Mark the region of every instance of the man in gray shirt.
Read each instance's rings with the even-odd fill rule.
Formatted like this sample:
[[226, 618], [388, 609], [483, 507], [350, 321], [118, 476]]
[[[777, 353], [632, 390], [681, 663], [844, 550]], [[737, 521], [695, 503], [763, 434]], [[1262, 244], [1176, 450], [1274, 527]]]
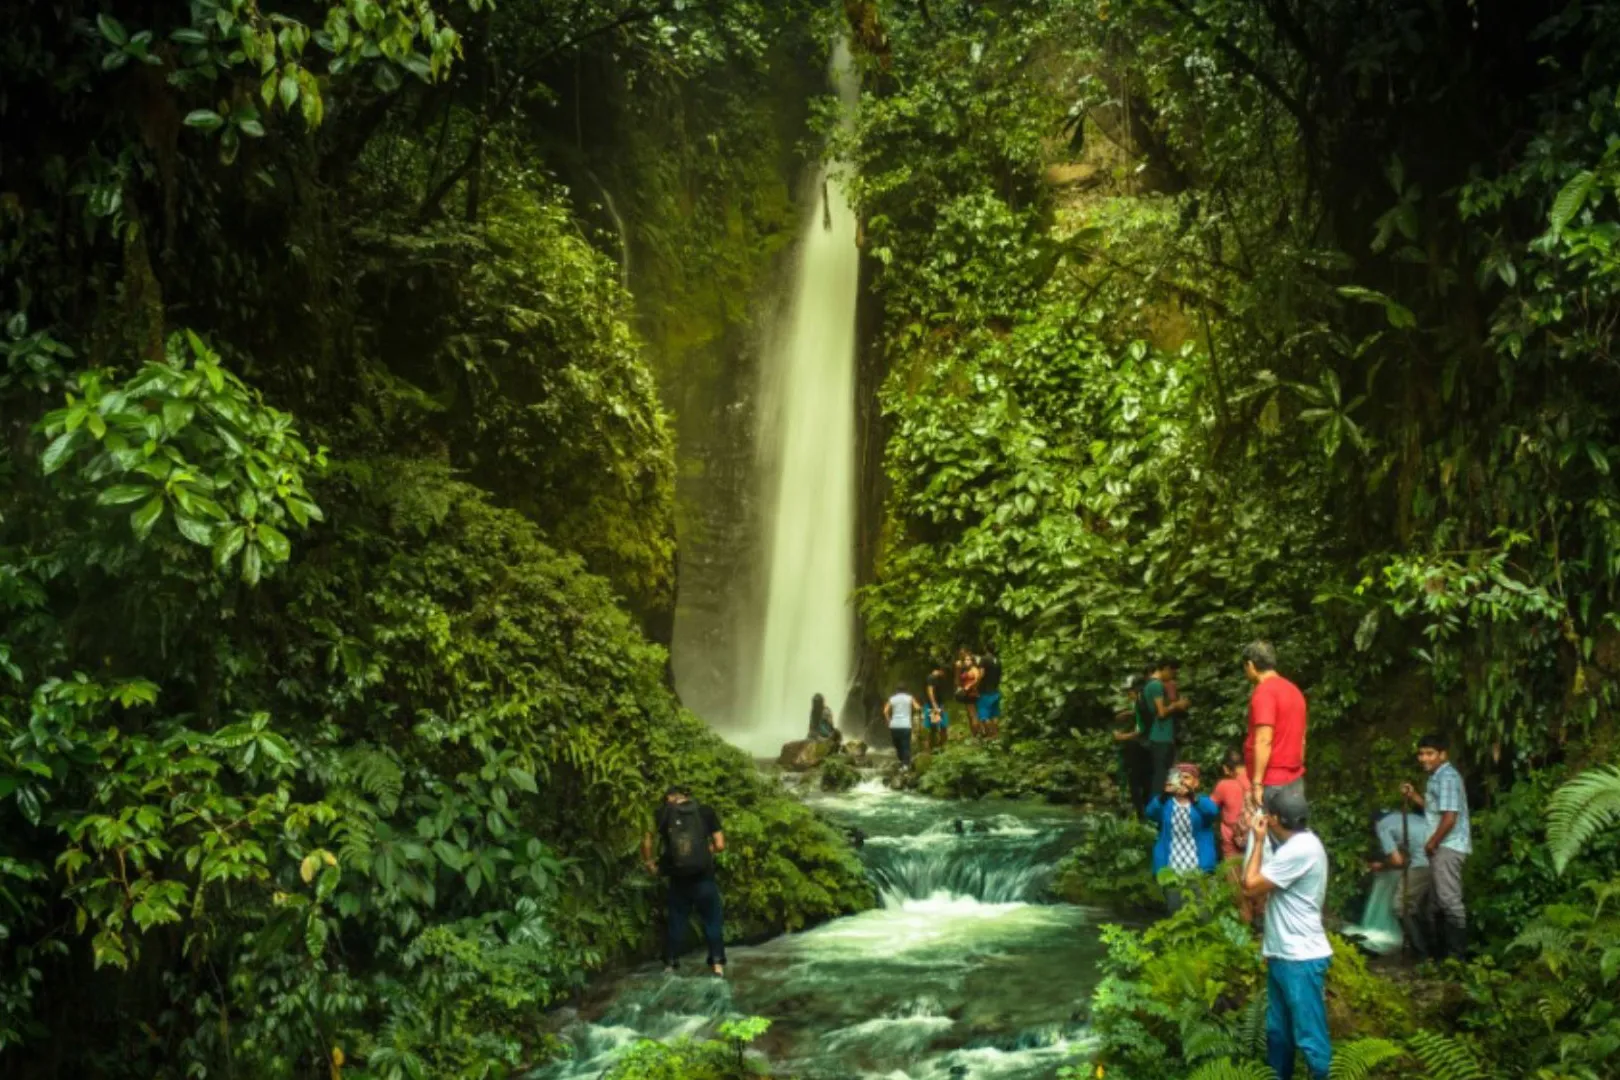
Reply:
[[1424, 850], [1430, 831], [1426, 818], [1419, 813], [1389, 811], [1376, 818], [1375, 831], [1384, 859], [1368, 865], [1372, 871], [1397, 870], [1401, 872], [1401, 885], [1397, 893], [1396, 910], [1406, 943], [1418, 958], [1429, 957], [1429, 925], [1432, 896], [1432, 878], [1429, 860]]

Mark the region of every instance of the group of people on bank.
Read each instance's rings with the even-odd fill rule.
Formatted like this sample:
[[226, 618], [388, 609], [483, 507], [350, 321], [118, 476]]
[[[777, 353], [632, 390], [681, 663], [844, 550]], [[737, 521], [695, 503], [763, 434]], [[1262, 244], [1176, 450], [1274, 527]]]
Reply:
[[[1227, 750], [1212, 794], [1203, 795], [1199, 766], [1175, 760], [1188, 704], [1177, 688], [1178, 662], [1171, 658], [1153, 664], [1131, 688], [1132, 705], [1117, 716], [1131, 725], [1116, 732], [1125, 782], [1137, 811], [1158, 830], [1151, 861], [1155, 873], [1170, 869], [1180, 879], [1217, 872], [1224, 860], [1239, 884], [1245, 917], [1263, 921], [1262, 951], [1268, 966], [1268, 1063], [1281, 1080], [1291, 1080], [1296, 1053], [1304, 1057], [1313, 1080], [1327, 1078], [1332, 1056], [1325, 1006], [1325, 979], [1333, 954], [1322, 920], [1330, 869], [1326, 849], [1310, 827], [1310, 807], [1306, 798], [1307, 702], [1301, 690], [1278, 671], [1276, 651], [1268, 642], [1255, 641], [1242, 651], [1244, 673], [1252, 685], [1244, 746]], [[1471, 849], [1467, 798], [1461, 776], [1449, 761], [1447, 740], [1433, 733], [1419, 739], [1416, 757], [1429, 778], [1423, 794], [1406, 782], [1399, 792], [1408, 809], [1377, 814], [1374, 827], [1384, 856], [1370, 867], [1404, 871], [1396, 908], [1409, 946], [1421, 956], [1463, 955], [1467, 946], [1467, 916], [1462, 883], [1463, 864]], [[1173, 914], [1185, 902], [1182, 888], [1166, 886], [1166, 904]], [[1163, 785], [1149, 796], [1149, 784]]]
[[910, 769], [915, 735], [920, 731], [924, 749], [930, 752], [941, 752], [949, 744], [952, 704], [966, 717], [972, 737], [994, 739], [1000, 735], [1002, 666], [993, 644], [977, 655], [966, 645], [959, 647], [953, 666], [940, 662], [933, 667], [925, 682], [925, 699], [919, 700], [901, 680], [882, 708], [901, 769]]
[[[1280, 1080], [1291, 1080], [1296, 1054], [1304, 1057], [1313, 1080], [1327, 1078], [1332, 1058], [1324, 990], [1333, 952], [1322, 919], [1330, 872], [1327, 850], [1311, 828], [1306, 790], [1309, 706], [1301, 689], [1279, 672], [1276, 650], [1266, 641], [1255, 641], [1242, 650], [1243, 671], [1251, 685], [1246, 739], [1224, 754], [1212, 793], [1204, 795], [1201, 768], [1178, 758], [1191, 705], [1178, 688], [1179, 663], [1172, 658], [1156, 662], [1132, 683], [1130, 707], [1118, 713], [1122, 776], [1136, 811], [1158, 829], [1151, 860], [1154, 872], [1173, 871], [1180, 882], [1226, 869], [1238, 883], [1246, 918], [1262, 921], [1262, 952], [1268, 966], [1267, 1061]], [[1429, 777], [1424, 792], [1404, 783], [1398, 791], [1404, 807], [1375, 815], [1374, 828], [1382, 854], [1370, 868], [1402, 872], [1397, 911], [1407, 943], [1419, 956], [1464, 955], [1468, 943], [1462, 869], [1472, 847], [1468, 803], [1461, 774], [1450, 762], [1446, 739], [1431, 733], [1418, 740], [1416, 760]], [[671, 787], [641, 845], [648, 871], [668, 879], [666, 961], [674, 969], [694, 913], [700, 918], [708, 948], [707, 965], [719, 976], [725, 965], [721, 900], [714, 876], [715, 856], [726, 848], [719, 817], [682, 787]], [[903, 767], [910, 767], [913, 727], [920, 721], [930, 750], [947, 745], [951, 702], [966, 708], [974, 736], [995, 738], [999, 731], [1001, 665], [993, 647], [979, 655], [960, 649], [954, 672], [940, 664], [929, 674], [924, 703], [901, 684], [883, 707]], [[832, 713], [818, 694], [811, 711], [811, 738], [839, 739]], [[1166, 886], [1166, 902], [1172, 913], [1184, 905], [1183, 888]]]

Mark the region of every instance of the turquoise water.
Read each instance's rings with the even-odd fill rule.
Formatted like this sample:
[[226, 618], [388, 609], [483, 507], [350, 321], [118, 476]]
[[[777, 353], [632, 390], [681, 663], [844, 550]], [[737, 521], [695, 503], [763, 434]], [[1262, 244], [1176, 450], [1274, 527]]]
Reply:
[[888, 791], [872, 780], [848, 794], [810, 798], [831, 817], [868, 835], [861, 853], [881, 897], [882, 907], [755, 946], [731, 949], [727, 979], [667, 976], [654, 965], [631, 974], [611, 988], [604, 1003], [578, 1016], [562, 1033], [574, 1048], [574, 1060], [540, 1074], [552, 1080], [599, 1075], [636, 1040], [708, 1034], [726, 1016], [765, 1016], [774, 1024], [758, 1044], [779, 1071], [809, 1078], [884, 1077], [899, 1080], [1047, 1077], [1086, 1047], [1085, 1006], [1099, 977], [1098, 912], [1045, 901], [1051, 867], [1076, 839], [1077, 820], [1063, 808], [991, 803], [945, 803]]

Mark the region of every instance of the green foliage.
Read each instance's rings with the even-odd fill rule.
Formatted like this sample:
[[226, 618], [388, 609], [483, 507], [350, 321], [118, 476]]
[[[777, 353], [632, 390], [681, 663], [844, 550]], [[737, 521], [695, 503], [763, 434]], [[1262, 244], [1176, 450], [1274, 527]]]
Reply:
[[1488, 1075], [1468, 1050], [1455, 1040], [1429, 1032], [1424, 1032], [1417, 1035], [1411, 1040], [1412, 1052], [1435, 1080], [1484, 1080]]
[[665, 682], [668, 655], [636, 626], [666, 627], [673, 583], [673, 447], [620, 274], [556, 175], [570, 167], [551, 79], [613, 54], [615, 78], [678, 96], [686, 63], [711, 71], [767, 48], [762, 7], [656, 12], [628, 3], [337, 2], [295, 6], [208, 1], [160, 9], [114, 1], [94, 11], [25, 4], [0, 14], [0, 98], [31, 103], [0, 118], [0, 485], [0, 939], [0, 1072], [163, 1078], [203, 1075], [491, 1078], [529, 1073], [556, 1052], [540, 1017], [596, 970], [650, 948], [660, 887], [637, 870], [636, 848], [661, 786], [680, 778], [722, 814], [730, 844], [719, 870], [735, 935], [795, 929], [872, 902], [861, 868], [842, 838], [679, 708]]
[[769, 1028], [771, 1021], [758, 1017], [725, 1021], [719, 1027], [719, 1040], [698, 1040], [684, 1038], [668, 1043], [645, 1041], [638, 1043], [605, 1074], [610, 1080], [734, 1080], [762, 1074], [764, 1070], [745, 1056], [748, 1045]]
[[1249, 1060], [1236, 1062], [1226, 1059], [1204, 1063], [1189, 1075], [1189, 1080], [1275, 1080], [1275, 1073], [1266, 1065], [1260, 1062]]
[[1606, 828], [1620, 821], [1620, 768], [1600, 766], [1574, 778], [1555, 791], [1547, 806], [1547, 836], [1555, 867], [1561, 872], [1590, 839]]
[[1053, 888], [1056, 894], [1069, 902], [1103, 907], [1120, 912], [1150, 910], [1162, 901], [1162, 893], [1153, 877], [1151, 852], [1157, 834], [1152, 827], [1131, 817], [1120, 817], [1110, 814], [1092, 814], [1084, 820], [1084, 838], [1058, 864]]
[[1507, 943], [1547, 905], [1565, 901], [1590, 882], [1603, 881], [1620, 873], [1620, 835], [1611, 830], [1598, 833], [1587, 842], [1580, 856], [1571, 860], [1562, 873], [1556, 867], [1546, 831], [1548, 805], [1567, 775], [1563, 770], [1549, 770], [1531, 775], [1497, 798], [1492, 806], [1474, 818], [1474, 854], [1469, 861], [1467, 886], [1471, 900], [1470, 922], [1474, 930], [1488, 940]]
[[818, 783], [821, 790], [828, 792], [841, 792], [850, 790], [860, 782], [860, 774], [849, 762], [847, 758], [840, 754], [835, 754], [828, 757], [820, 766]]
[[1400, 1046], [1386, 1039], [1370, 1038], [1335, 1046], [1329, 1080], [1369, 1080], [1384, 1066], [1401, 1058], [1404, 1052]]
[[945, 752], [929, 755], [925, 765], [919, 766], [917, 789], [924, 794], [944, 798], [1040, 798], [1050, 802], [1091, 804], [1100, 801], [1110, 746], [1106, 737], [1079, 733], [1054, 745], [1012, 743], [986, 744], [961, 740], [949, 746]]

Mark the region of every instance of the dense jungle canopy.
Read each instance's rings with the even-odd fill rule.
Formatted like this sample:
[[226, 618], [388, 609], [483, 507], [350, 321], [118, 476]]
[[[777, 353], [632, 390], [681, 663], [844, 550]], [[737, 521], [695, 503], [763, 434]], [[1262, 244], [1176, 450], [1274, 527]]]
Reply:
[[[873, 892], [847, 839], [682, 708], [667, 671], [680, 547], [714, 526], [690, 492], [724, 402], [745, 397], [747, 345], [794, 233], [801, 171], [836, 157], [862, 223], [862, 393], [877, 404], [862, 493], [860, 617], [868, 698], [963, 641], [997, 640], [1008, 674], [1006, 739], [940, 755], [919, 783], [936, 796], [1001, 794], [1113, 807], [1109, 729], [1122, 678], [1163, 653], [1182, 657], [1194, 752], [1209, 763], [1242, 732], [1246, 695], [1237, 649], [1265, 635], [1310, 697], [1316, 812], [1347, 902], [1363, 851], [1365, 818], [1407, 777], [1416, 734], [1448, 731], [1480, 811], [1472, 876], [1482, 961], [1433, 980], [1421, 1004], [1354, 962], [1334, 969], [1363, 1072], [1596, 1080], [1620, 1050], [1620, 774], [1613, 772], [1620, 667], [1620, 5], [1496, 0], [39, 0], [0, 7], [0, 1073], [13, 1077], [522, 1077], [556, 1053], [543, 1017], [605, 969], [652, 954], [656, 891], [634, 868], [647, 812], [668, 782], [686, 781], [726, 818], [724, 884], [735, 937], [789, 932], [872, 905]], [[1256, 981], [1254, 948], [1187, 920], [1136, 938], [1091, 1009], [1103, 1040], [1075, 1076], [1243, 1076], [1241, 1027]], [[1143, 871], [1122, 854], [1130, 826], [1105, 818], [1069, 868], [1097, 894]], [[824, 75], [830, 41], [849, 38], [865, 81], [856, 125], [837, 129]], [[709, 1076], [745, 1066], [726, 1053], [647, 1065], [647, 1076]], [[1586, 769], [1552, 834], [1544, 829], [1549, 795]]]

